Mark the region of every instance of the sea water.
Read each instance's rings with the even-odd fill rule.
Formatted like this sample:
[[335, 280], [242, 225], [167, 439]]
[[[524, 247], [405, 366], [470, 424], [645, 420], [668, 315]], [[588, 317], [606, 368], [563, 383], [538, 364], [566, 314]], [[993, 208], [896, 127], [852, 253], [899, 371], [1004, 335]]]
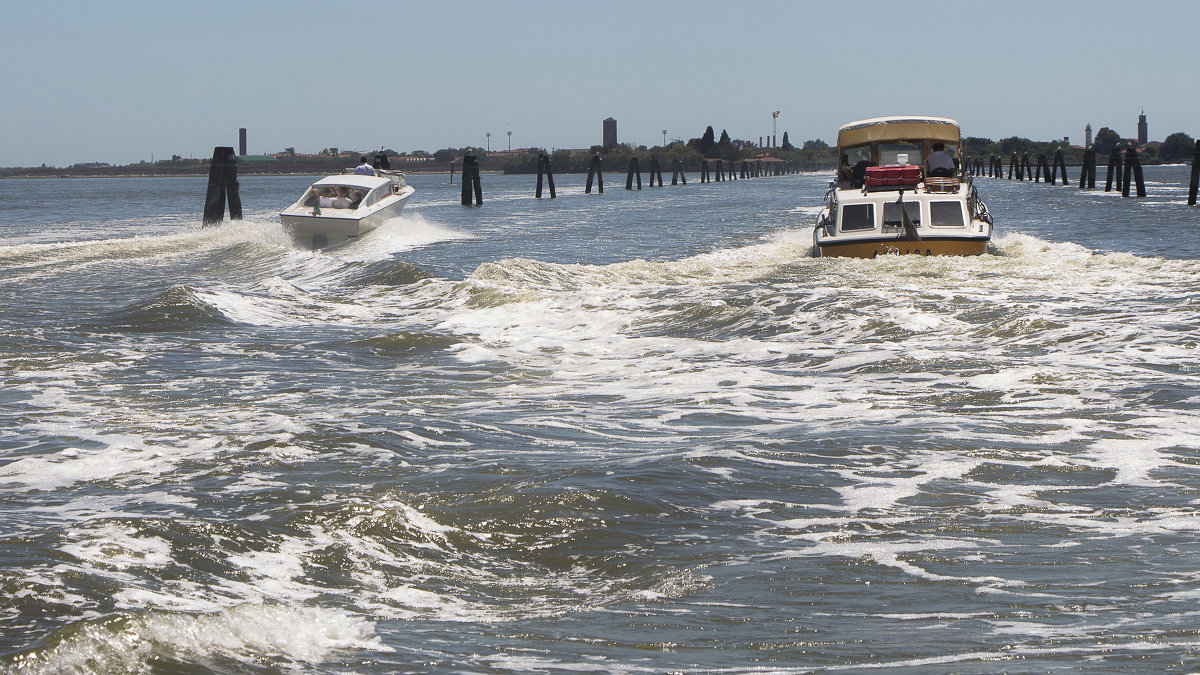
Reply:
[[316, 672], [898, 672], [1189, 671], [1200, 668], [1200, 211], [1186, 206], [1187, 167], [1147, 167], [1148, 198], [986, 178], [976, 181], [997, 222], [989, 254], [970, 258], [814, 259], [811, 233], [830, 175], [805, 174], [627, 191], [612, 172], [605, 194], [583, 194], [583, 176], [557, 176], [558, 198], [534, 200], [532, 176], [483, 176], [484, 205], [465, 209], [448, 174], [410, 176], [417, 191], [402, 215], [347, 247], [315, 252], [294, 245], [276, 217], [314, 177], [241, 177], [246, 220], [201, 228], [205, 178], [2, 180], [0, 192], [0, 672]]

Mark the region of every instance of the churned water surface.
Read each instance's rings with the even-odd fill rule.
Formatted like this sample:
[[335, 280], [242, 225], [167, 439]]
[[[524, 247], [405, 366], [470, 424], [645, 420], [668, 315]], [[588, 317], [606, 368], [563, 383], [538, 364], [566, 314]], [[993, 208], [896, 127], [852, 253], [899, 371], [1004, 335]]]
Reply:
[[418, 191], [401, 217], [348, 247], [318, 253], [293, 247], [275, 217], [312, 178], [242, 176], [245, 222], [200, 228], [205, 179], [73, 179], [0, 183], [0, 672], [607, 672], [900, 672], [1189, 671], [1200, 668], [1200, 377], [1200, 211], [1186, 207], [1186, 167], [1149, 167], [1146, 200], [1066, 187], [976, 179], [998, 223], [990, 253], [976, 258], [813, 259], [810, 237], [829, 177], [813, 174], [625, 192], [611, 174], [605, 195], [583, 195], [582, 176], [558, 176], [558, 199], [533, 200], [532, 176], [484, 176], [484, 207], [464, 210], [446, 175], [410, 177]]

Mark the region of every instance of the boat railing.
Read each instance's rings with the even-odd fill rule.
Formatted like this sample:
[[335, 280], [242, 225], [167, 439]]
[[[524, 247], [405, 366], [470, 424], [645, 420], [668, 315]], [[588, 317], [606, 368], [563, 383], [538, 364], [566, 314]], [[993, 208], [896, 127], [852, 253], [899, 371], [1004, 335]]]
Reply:
[[959, 192], [960, 182], [957, 177], [927, 177], [925, 180], [925, 191], [931, 193], [941, 193], [946, 194]]

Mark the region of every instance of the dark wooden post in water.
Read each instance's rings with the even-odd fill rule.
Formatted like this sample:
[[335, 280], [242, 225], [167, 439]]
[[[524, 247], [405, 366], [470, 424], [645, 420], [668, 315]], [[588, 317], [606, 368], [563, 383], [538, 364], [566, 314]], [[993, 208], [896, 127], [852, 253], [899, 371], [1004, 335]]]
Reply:
[[597, 154], [592, 156], [591, 162], [589, 166], [586, 182], [585, 193], [590, 195], [593, 183], [593, 177], [598, 178], [598, 193], [603, 195], [603, 179], [601, 167], [601, 156]]
[[1197, 202], [1197, 194], [1200, 187], [1200, 140], [1197, 140], [1193, 155], [1193, 159], [1190, 177], [1188, 205], [1195, 206]]
[[1018, 164], [1018, 156], [1014, 153], [1011, 157], [1008, 170], [1008, 179], [1011, 180], [1014, 178], [1014, 173]]
[[1121, 186], [1121, 158], [1119, 149], [1115, 148], [1111, 150], [1109, 157], [1105, 192], [1111, 191], [1114, 183], [1114, 173], [1118, 190]]
[[677, 180], [681, 181], [682, 185], [686, 185], [686, 177], [682, 160], [676, 159], [673, 164], [673, 175], [671, 185], [677, 185]]
[[453, 184], [455, 170], [454, 169], [454, 164], [453, 159], [450, 163], [450, 184]]
[[1096, 154], [1094, 149], [1089, 149], [1084, 151], [1083, 164], [1080, 179], [1080, 189], [1091, 188], [1095, 188], [1096, 160]]
[[662, 173], [660, 160], [656, 157], [651, 159], [650, 174], [650, 187], [654, 188], [656, 176], [658, 183], [658, 187], [663, 187]]
[[472, 206], [472, 192], [474, 196], [474, 205], [482, 206], [482, 192], [478, 161], [477, 157], [472, 154], [466, 154], [463, 159], [461, 201], [463, 206]]
[[1066, 186], [1069, 184], [1064, 157], [1061, 149], [1055, 151], [1053, 162], [1051, 180], [1051, 185], [1055, 184], [1055, 178], [1060, 170], [1061, 172], [1063, 185]]
[[703, 159], [701, 166], [701, 174], [700, 183], [709, 183], [709, 164], [707, 159]]
[[543, 172], [547, 179], [551, 199], [556, 198], [556, 194], [551, 166], [550, 157], [544, 152], [539, 154], [537, 179], [535, 193], [535, 198], [542, 199]]
[[1125, 169], [1126, 173], [1122, 191], [1122, 196], [1127, 198], [1130, 194], [1130, 185], [1131, 181], [1136, 183], [1136, 197], [1145, 197], [1146, 193], [1141, 164], [1136, 149], [1131, 147], [1126, 150], [1125, 161]]
[[642, 181], [641, 174], [637, 157], [631, 157], [630, 163], [628, 169], [626, 187], [627, 190], [632, 190], [634, 177], [636, 174], [637, 187], [638, 191], [642, 189]]
[[232, 147], [219, 146], [214, 148], [214, 152], [210, 167], [209, 181], [206, 196], [202, 222], [206, 225], [218, 224], [222, 222], [224, 217], [226, 201], [228, 199], [230, 220], [241, 220], [243, 216], [238, 185], [236, 165], [237, 158]]

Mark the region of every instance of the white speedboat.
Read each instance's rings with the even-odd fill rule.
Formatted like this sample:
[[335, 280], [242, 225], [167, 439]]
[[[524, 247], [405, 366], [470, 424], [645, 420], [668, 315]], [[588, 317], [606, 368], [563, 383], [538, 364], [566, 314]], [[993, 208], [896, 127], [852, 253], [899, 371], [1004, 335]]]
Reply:
[[961, 142], [959, 125], [954, 120], [930, 117], [881, 117], [842, 125], [838, 135], [839, 171], [826, 196], [826, 205], [819, 215], [814, 233], [814, 254], [823, 257], [850, 257], [871, 258], [885, 254], [948, 255], [983, 255], [992, 236], [992, 218], [957, 157]]
[[299, 200], [280, 213], [280, 219], [283, 226], [297, 241], [314, 249], [340, 244], [371, 231], [388, 219], [397, 216], [415, 189], [407, 184], [403, 173], [377, 169], [375, 176], [349, 173], [322, 178], [308, 188]]

